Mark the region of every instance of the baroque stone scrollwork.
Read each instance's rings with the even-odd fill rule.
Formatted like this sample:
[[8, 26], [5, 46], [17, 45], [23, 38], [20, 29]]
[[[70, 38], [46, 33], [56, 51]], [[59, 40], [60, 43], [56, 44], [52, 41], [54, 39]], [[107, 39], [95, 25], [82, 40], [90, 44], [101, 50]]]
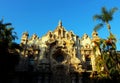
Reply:
[[[21, 55], [26, 58], [31, 60], [32, 63], [33, 61], [33, 65], [32, 66], [34, 71], [44, 72], [49, 73], [47, 72], [52, 72], [53, 74], [58, 76], [59, 77], [54, 79], [59, 79], [59, 80], [64, 79], [60, 77], [61, 75], [60, 71], [65, 73], [62, 73], [62, 74], [69, 78], [68, 74], [75, 72], [80, 74], [80, 73], [88, 71], [94, 71], [96, 70], [95, 63], [95, 55], [100, 55], [100, 51], [99, 47], [97, 47], [95, 52], [93, 52], [93, 48], [97, 46], [97, 42], [98, 44], [100, 42], [100, 38], [98, 36], [97, 32], [94, 31], [92, 34], [92, 38], [91, 38], [85, 33], [81, 39], [71, 31], [67, 31], [63, 26], [61, 20], [58, 24], [58, 25], [54, 31], [50, 31], [45, 35], [40, 38], [35, 34], [31, 35], [33, 36], [29, 38], [29, 36], [28, 32], [23, 33], [21, 40], [21, 47], [24, 49], [20, 51], [20, 55]], [[65, 83], [69, 83], [67, 80]], [[26, 64], [25, 62], [21, 64]], [[58, 81], [56, 80], [55, 82], [55, 83]]]

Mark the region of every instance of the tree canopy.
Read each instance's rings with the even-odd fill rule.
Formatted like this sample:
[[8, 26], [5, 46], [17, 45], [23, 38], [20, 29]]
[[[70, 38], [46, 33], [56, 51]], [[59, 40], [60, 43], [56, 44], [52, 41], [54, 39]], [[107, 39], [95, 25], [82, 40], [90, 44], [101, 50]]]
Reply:
[[[19, 55], [16, 50], [18, 47], [19, 49], [19, 44], [15, 43], [14, 40], [18, 38], [17, 37], [16, 32], [12, 31], [15, 29], [11, 26], [13, 24], [9, 23], [3, 23], [3, 18], [0, 22], [0, 72], [5, 73], [6, 73], [13, 70], [16, 64], [18, 63], [19, 59]], [[15, 53], [12, 52], [13, 50], [14, 52]]]
[[108, 30], [112, 29], [111, 28], [109, 24], [109, 21], [113, 20], [113, 14], [119, 9], [115, 7], [110, 9], [111, 10], [107, 10], [106, 7], [102, 7], [101, 12], [101, 14], [95, 14], [93, 17], [94, 20], [98, 20], [102, 21], [102, 24], [106, 23]]

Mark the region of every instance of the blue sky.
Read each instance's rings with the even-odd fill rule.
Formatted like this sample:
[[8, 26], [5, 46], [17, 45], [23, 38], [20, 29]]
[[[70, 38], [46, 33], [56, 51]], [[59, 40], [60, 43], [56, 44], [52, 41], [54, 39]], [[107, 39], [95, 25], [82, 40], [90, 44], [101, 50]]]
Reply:
[[[20, 39], [24, 31], [28, 31], [30, 35], [30, 36], [35, 33], [40, 37], [44, 35], [50, 30], [54, 30], [58, 24], [58, 20], [62, 20], [63, 25], [68, 31], [71, 30], [77, 35], [81, 38], [83, 34], [86, 33], [91, 37], [91, 33], [92, 33], [94, 27], [98, 22], [93, 21], [93, 15], [98, 14], [100, 14], [101, 8], [101, 7], [105, 6], [108, 9], [115, 7], [116, 7], [119, 9], [114, 15], [114, 19], [110, 22], [112, 31], [116, 36], [119, 40], [120, 38], [120, 15], [120, 0], [0, 0], [0, 17], [1, 19], [3, 15], [4, 17], [4, 22], [11, 22], [13, 27], [14, 27], [16, 32], [17, 32], [17, 35], [19, 38], [16, 42], [20, 43]], [[108, 35], [107, 28], [105, 27], [98, 31], [100, 37], [102, 38], [106, 38]], [[117, 43], [117, 49], [120, 50], [120, 39]]]

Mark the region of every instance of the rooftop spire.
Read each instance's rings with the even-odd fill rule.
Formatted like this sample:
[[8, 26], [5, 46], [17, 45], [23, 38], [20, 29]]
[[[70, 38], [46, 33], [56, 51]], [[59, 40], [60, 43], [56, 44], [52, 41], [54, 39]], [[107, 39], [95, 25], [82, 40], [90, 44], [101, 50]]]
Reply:
[[62, 21], [60, 19], [58, 25], [59, 26], [61, 27], [62, 25]]

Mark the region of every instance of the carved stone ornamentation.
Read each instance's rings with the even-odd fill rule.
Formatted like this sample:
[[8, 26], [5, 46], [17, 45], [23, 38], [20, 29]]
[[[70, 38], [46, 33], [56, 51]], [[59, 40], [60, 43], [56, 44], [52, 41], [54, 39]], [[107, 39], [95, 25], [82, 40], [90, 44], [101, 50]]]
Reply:
[[[31, 59], [32, 58], [33, 63], [32, 68], [33, 66], [33, 71], [36, 71], [48, 73], [50, 72], [53, 74], [53, 78], [54, 78], [57, 80], [52, 83], [57, 83], [58, 81], [63, 80], [62, 83], [70, 83], [70, 77], [69, 78], [71, 71], [73, 74], [73, 72], [81, 74], [82, 72], [89, 71], [96, 71], [95, 64], [95, 52], [96, 54], [96, 55], [100, 55], [100, 51], [99, 47], [95, 49], [97, 50], [94, 52], [93, 48], [99, 43], [100, 39], [98, 36], [97, 32], [93, 32], [92, 35], [92, 39], [86, 34], [84, 34], [82, 38], [80, 38], [71, 31], [68, 31], [63, 27], [62, 22], [61, 20], [58, 24], [58, 25], [54, 31], [50, 31], [45, 35], [40, 38], [35, 34], [33, 34], [31, 38], [28, 38], [28, 33], [23, 33], [23, 35], [21, 39], [21, 43], [23, 50], [20, 51], [20, 55], [21, 55], [25, 58], [30, 57], [32, 57], [27, 59]], [[69, 79], [69, 80], [66, 80], [63, 78], [64, 76]], [[74, 77], [72, 77], [72, 82], [74, 82]], [[48, 80], [48, 77], [44, 78]], [[27, 63], [22, 63], [25, 64]], [[79, 81], [81, 80], [80, 78]], [[58, 77], [55, 77], [56, 76]]]

